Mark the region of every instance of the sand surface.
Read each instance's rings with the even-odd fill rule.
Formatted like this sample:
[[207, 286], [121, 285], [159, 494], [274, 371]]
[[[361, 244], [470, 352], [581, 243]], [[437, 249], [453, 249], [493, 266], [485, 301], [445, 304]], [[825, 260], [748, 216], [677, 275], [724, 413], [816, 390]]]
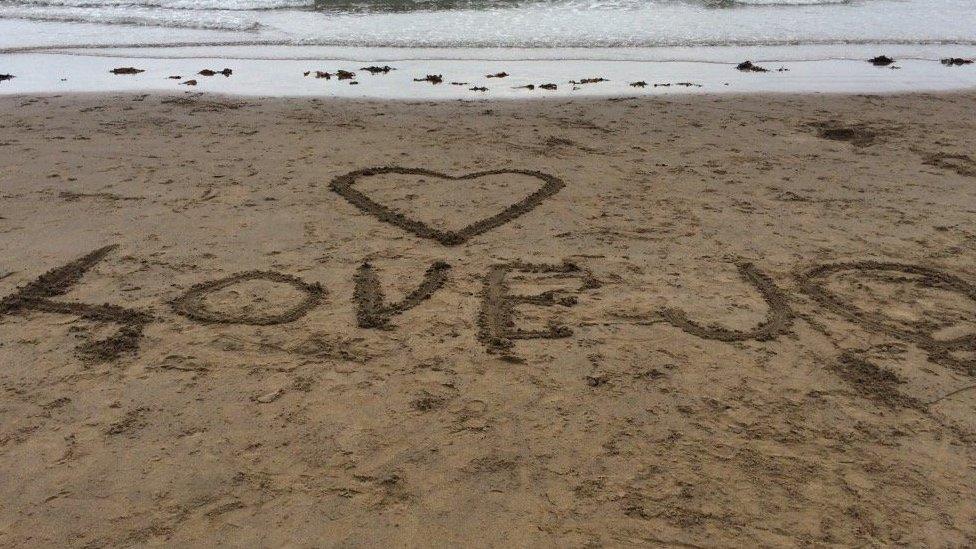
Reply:
[[734, 96], [600, 101], [399, 103], [133, 95], [0, 98], [0, 545], [83, 547], [175, 546], [308, 547], [347, 546], [971, 546], [976, 544], [976, 159], [976, 94], [903, 96]]

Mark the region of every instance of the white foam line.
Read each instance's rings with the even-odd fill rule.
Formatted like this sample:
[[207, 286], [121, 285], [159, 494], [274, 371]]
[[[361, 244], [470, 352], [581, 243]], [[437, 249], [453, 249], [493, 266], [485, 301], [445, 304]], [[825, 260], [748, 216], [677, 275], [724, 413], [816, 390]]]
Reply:
[[[816, 40], [733, 40], [729, 41], [689, 40], [679, 42], [665, 41], [653, 43], [594, 43], [585, 42], [578, 45], [562, 45], [532, 44], [501, 46], [462, 42], [454, 44], [427, 46], [406, 45], [396, 43], [363, 45], [361, 40], [287, 39], [268, 39], [187, 42], [89, 43], [75, 43], [13, 46], [0, 49], [0, 53], [57, 52], [72, 50], [127, 50], [145, 48], [169, 49], [222, 47], [226, 46], [245, 47], [265, 47], [358, 49], [415, 50], [493, 50], [544, 51], [575, 49], [606, 50], [701, 49], [722, 48], [796, 48], [837, 47], [851, 48], [872, 47], [923, 47], [927, 46], [976, 48], [976, 39], [948, 39], [916, 40], [912, 39]], [[175, 30], [214, 30], [235, 33], [234, 29], [215, 29], [192, 27], [180, 27]], [[77, 23], [81, 25], [100, 26], [96, 23]], [[32, 22], [52, 22], [27, 18]], [[262, 30], [261, 25], [253, 30]]]
[[40, 49], [6, 51], [2, 53], [36, 53], [124, 58], [169, 59], [195, 59], [209, 57], [243, 60], [283, 60], [304, 61], [327, 60], [400, 62], [469, 60], [474, 61], [574, 61], [699, 62], [736, 63], [746, 59], [771, 63], [794, 61], [864, 60], [882, 53], [900, 59], [937, 60], [947, 57], [976, 57], [976, 46], [954, 44], [949, 46], [921, 45], [875, 44], [868, 46], [835, 45], [777, 46], [657, 47], [647, 48], [555, 48], [539, 49], [507, 48], [397, 48], [265, 45], [256, 47], [251, 44], [222, 43], [201, 47], [184, 45], [168, 47], [150, 46], [102, 48], [52, 47]]

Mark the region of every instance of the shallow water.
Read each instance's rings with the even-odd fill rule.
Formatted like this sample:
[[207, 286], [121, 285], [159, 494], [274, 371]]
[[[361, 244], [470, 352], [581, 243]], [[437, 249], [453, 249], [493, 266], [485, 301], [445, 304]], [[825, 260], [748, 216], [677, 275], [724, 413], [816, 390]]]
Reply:
[[[56, 38], [77, 35], [79, 26], [94, 25], [111, 27], [72, 45], [109, 44], [243, 42], [288, 45], [439, 47], [660, 47], [711, 45], [903, 44], [976, 44], [976, 2], [965, 0], [427, 0], [0, 0], [0, 20], [57, 22], [52, 29], [7, 33], [0, 38], [0, 48], [27, 47], [59, 43]], [[152, 31], [160, 29], [172, 30], [161, 37]]]
[[[627, 86], [631, 80], [700, 82], [703, 88], [657, 89], [669, 93], [697, 91], [869, 92], [960, 89], [976, 86], [973, 67], [946, 69], [938, 65], [939, 57], [976, 56], [976, 3], [971, 0], [0, 0], [0, 73], [19, 73], [17, 79], [0, 84], [0, 94], [46, 91], [105, 91], [139, 89], [185, 89], [166, 79], [166, 70], [193, 75], [208, 62], [224, 65], [235, 59], [244, 76], [218, 82], [200, 82], [200, 88], [227, 93], [372, 97], [459, 98], [485, 96], [459, 88], [416, 86], [411, 78], [441, 72], [448, 79], [469, 81], [482, 77], [494, 61], [507, 61], [498, 70], [520, 70], [519, 83], [559, 82], [558, 95], [619, 95], [641, 91]], [[372, 63], [396, 63], [407, 71], [385, 79], [367, 79], [355, 88], [314, 85], [301, 78], [303, 70], [353, 68]], [[817, 61], [769, 75], [738, 74], [728, 65], [747, 59], [774, 64]], [[614, 85], [573, 90], [566, 75], [598, 75], [613, 77]], [[129, 80], [105, 76], [110, 67], [135, 63], [148, 72]], [[901, 70], [877, 70], [863, 61], [881, 53], [898, 57]], [[523, 93], [495, 82], [476, 80], [491, 87], [488, 97], [518, 97]]]

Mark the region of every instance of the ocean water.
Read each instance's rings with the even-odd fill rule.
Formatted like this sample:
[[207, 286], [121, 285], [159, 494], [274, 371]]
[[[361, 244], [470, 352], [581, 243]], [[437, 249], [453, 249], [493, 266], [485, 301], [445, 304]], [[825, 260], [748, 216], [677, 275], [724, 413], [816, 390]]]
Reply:
[[[24, 49], [59, 45], [84, 46], [165, 44], [174, 45], [225, 43], [264, 45], [306, 45], [371, 47], [496, 48], [583, 48], [640, 47], [858, 45], [976, 45], [976, 1], [972, 0], [0, 0], [0, 31], [0, 49]], [[26, 26], [15, 23], [43, 22], [48, 24]]]
[[[946, 68], [939, 65], [940, 57], [976, 57], [976, 0], [0, 0], [0, 72], [18, 76], [0, 84], [0, 94], [74, 91], [191, 90], [169, 75], [195, 75], [202, 67], [234, 67], [234, 78], [200, 79], [194, 91], [240, 94], [455, 99], [526, 97], [526, 84], [559, 83], [556, 92], [534, 92], [531, 97], [681, 93], [774, 92], [879, 92], [976, 88], [976, 66]], [[400, 70], [381, 76], [360, 78], [356, 86], [304, 77], [306, 70], [356, 70], [368, 64], [391, 64]], [[467, 81], [467, 86], [433, 86], [413, 80], [428, 74], [443, 74], [446, 81]], [[746, 58], [769, 65], [769, 73], [741, 73], [733, 68]], [[878, 69], [864, 61], [880, 53], [896, 57], [898, 65]], [[121, 78], [108, 73], [117, 66], [138, 66], [146, 72]], [[602, 76], [611, 81], [593, 86], [575, 86], [572, 79]], [[503, 70], [513, 75], [506, 80], [486, 79], [484, 75]], [[649, 82], [641, 89], [629, 85], [636, 81]]]

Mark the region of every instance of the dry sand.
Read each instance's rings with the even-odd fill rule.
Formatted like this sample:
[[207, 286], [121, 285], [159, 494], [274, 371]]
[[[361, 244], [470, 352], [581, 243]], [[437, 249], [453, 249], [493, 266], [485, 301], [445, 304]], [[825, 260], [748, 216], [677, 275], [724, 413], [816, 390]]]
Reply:
[[0, 546], [242, 546], [913, 546], [956, 547], [976, 545], [976, 226], [976, 95], [698, 97], [519, 103], [395, 103], [132, 95], [0, 98]]

